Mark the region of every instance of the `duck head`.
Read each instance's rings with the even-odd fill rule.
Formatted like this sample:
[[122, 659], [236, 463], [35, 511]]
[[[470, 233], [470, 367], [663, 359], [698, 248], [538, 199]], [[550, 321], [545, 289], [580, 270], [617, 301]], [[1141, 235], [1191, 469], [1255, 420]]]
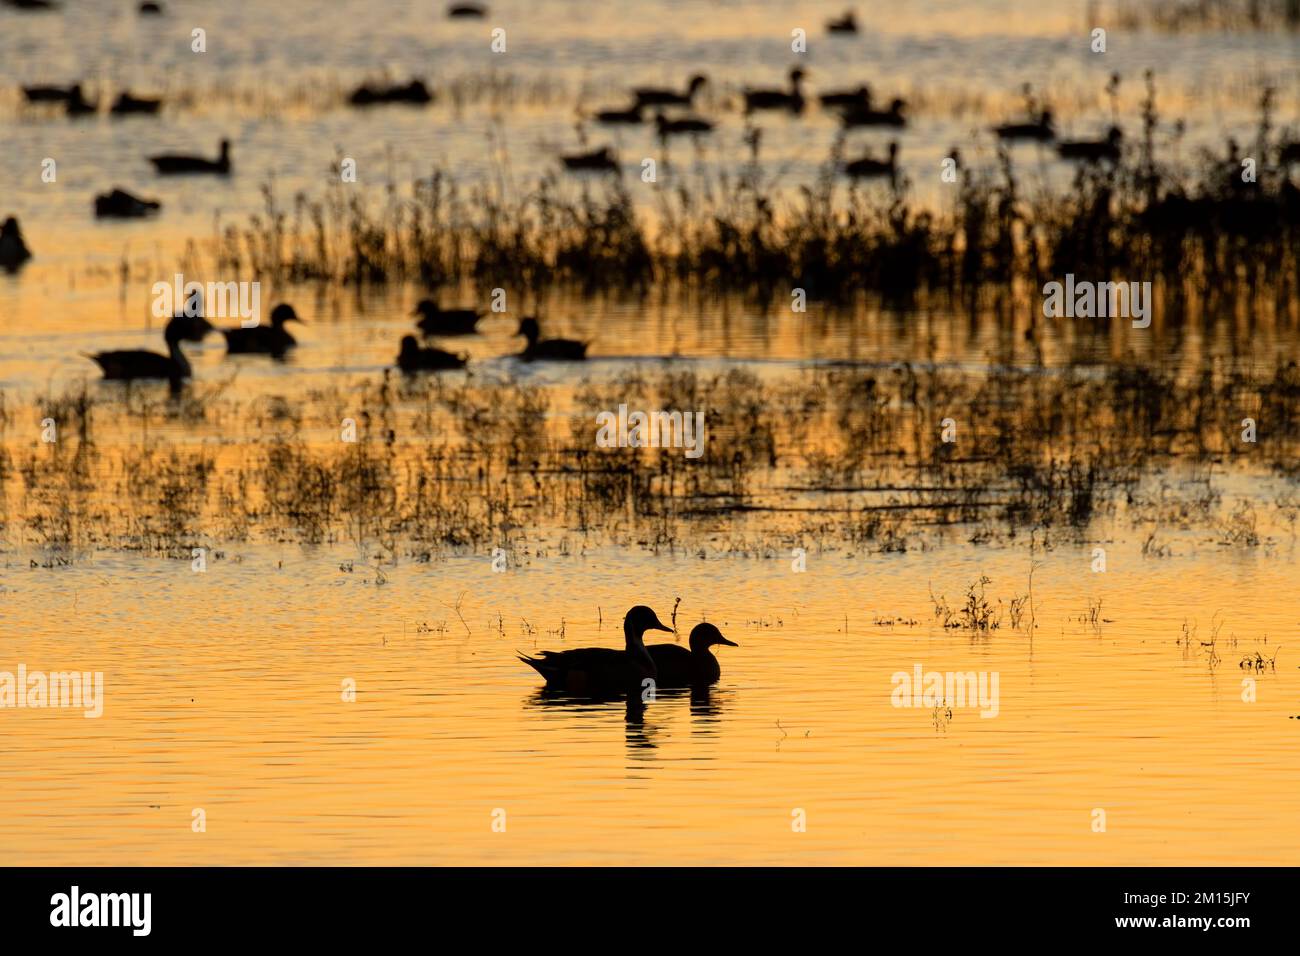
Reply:
[[438, 314], [440, 310], [438, 305], [434, 300], [426, 298], [420, 301], [411, 315], [425, 317]]
[[1040, 114], [1040, 125], [1044, 127], [1051, 127], [1054, 123], [1054, 115], [1051, 109], [1043, 109]]
[[695, 74], [690, 79], [688, 86], [689, 95], [693, 96], [700, 88], [708, 83], [707, 77], [701, 74]]
[[804, 70], [800, 67], [796, 66], [791, 69], [789, 73], [789, 77], [792, 87], [798, 88], [798, 87], [806, 75]]
[[177, 344], [182, 341], [195, 342], [202, 342], [206, 335], [215, 330], [213, 325], [204, 317], [200, 315], [192, 316], [182, 314], [171, 317], [164, 330], [164, 340], [170, 345]]
[[297, 315], [292, 306], [286, 303], [281, 303], [274, 308], [271, 314], [270, 319], [272, 326], [277, 328], [290, 321], [295, 321], [301, 324], [306, 324]]
[[400, 355], [409, 357], [418, 354], [420, 348], [417, 339], [412, 335], [405, 335], [402, 339], [400, 345]]
[[[530, 345], [536, 343], [540, 337], [540, 327], [535, 317], [525, 317], [520, 322], [516, 335], [521, 335], [526, 337]], [[644, 610], [650, 610], [647, 608], [641, 608]], [[654, 616], [652, 610], [650, 615]]]
[[655, 612], [649, 606], [639, 605], [630, 609], [624, 620], [624, 627], [625, 633], [629, 638], [634, 635], [639, 639], [647, 630], [658, 630], [672, 633], [672, 629], [659, 621]]
[[689, 645], [692, 651], [702, 651], [714, 645], [722, 645], [736, 647], [740, 645], [723, 636], [716, 626], [708, 623], [702, 623], [695, 626], [692, 630], [689, 637]]
[[223, 138], [220, 142], [220, 162], [227, 163], [229, 162], [230, 146], [230, 141]]

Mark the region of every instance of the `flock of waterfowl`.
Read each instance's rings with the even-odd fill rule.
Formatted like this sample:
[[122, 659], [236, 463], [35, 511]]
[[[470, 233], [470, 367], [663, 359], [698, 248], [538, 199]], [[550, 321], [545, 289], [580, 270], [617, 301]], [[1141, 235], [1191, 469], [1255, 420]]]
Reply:
[[673, 633], [673, 628], [664, 625], [649, 606], [639, 605], [629, 610], [623, 622], [625, 649], [591, 647], [560, 651], [542, 651], [535, 657], [519, 656], [521, 661], [534, 669], [546, 680], [546, 690], [595, 698], [642, 694], [651, 680], [656, 688], [706, 687], [720, 680], [720, 666], [710, 648], [720, 645], [736, 647], [736, 643], [724, 637], [715, 625], [707, 623], [696, 624], [689, 636], [689, 650], [675, 644], [644, 644], [644, 635], [651, 630]]

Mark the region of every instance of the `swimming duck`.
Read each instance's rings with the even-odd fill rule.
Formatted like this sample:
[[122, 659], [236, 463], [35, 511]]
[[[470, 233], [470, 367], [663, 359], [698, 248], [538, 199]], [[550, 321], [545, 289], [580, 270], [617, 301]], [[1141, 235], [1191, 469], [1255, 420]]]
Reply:
[[701, 74], [696, 74], [691, 77], [684, 92], [680, 92], [669, 89], [652, 87], [634, 89], [633, 94], [636, 105], [640, 107], [651, 106], [690, 106], [699, 89], [708, 82], [707, 77]]
[[856, 34], [858, 30], [855, 14], [852, 10], [847, 10], [841, 17], [827, 21], [826, 28], [828, 33], [835, 34]]
[[700, 623], [693, 628], [689, 637], [689, 650], [675, 644], [650, 644], [647, 649], [657, 668], [656, 682], [658, 687], [671, 688], [711, 685], [720, 679], [720, 665], [709, 649], [712, 645], [722, 645], [735, 647], [739, 645], [723, 636], [716, 626], [708, 623]]
[[853, 90], [845, 90], [831, 91], [819, 95], [819, 101], [823, 107], [832, 108], [853, 108], [871, 109], [871, 92], [869, 87], [864, 84]]
[[568, 360], [577, 361], [586, 359], [587, 343], [565, 339], [553, 339], [541, 340], [540, 335], [540, 328], [536, 318], [527, 317], [521, 320], [517, 334], [527, 337], [527, 346], [519, 357], [524, 361], [547, 360]]
[[888, 177], [892, 179], [897, 174], [897, 166], [898, 142], [890, 142], [888, 149], [888, 160], [882, 160], [867, 156], [845, 163], [845, 173], [851, 177], [858, 178]]
[[1104, 139], [1092, 141], [1069, 141], [1059, 143], [1057, 149], [1061, 158], [1079, 160], [1085, 162], [1097, 162], [1103, 160], [1118, 162], [1121, 154], [1120, 148], [1123, 135], [1119, 128], [1112, 126]]
[[599, 111], [594, 114], [594, 118], [597, 123], [608, 125], [636, 125], [642, 123], [643, 119], [642, 112], [643, 106], [635, 103], [625, 110], [612, 109]]
[[805, 105], [805, 99], [801, 90], [801, 83], [806, 73], [799, 67], [794, 67], [789, 71], [790, 91], [771, 89], [748, 89], [744, 91], [745, 109], [747, 113], [759, 110], [781, 109], [797, 113], [802, 111]]
[[202, 317], [175, 316], [169, 321], [164, 331], [164, 338], [170, 353], [166, 356], [143, 350], [124, 350], [103, 352], [87, 355], [102, 368], [104, 379], [111, 380], [167, 379], [173, 392], [179, 390], [181, 382], [192, 375], [191, 366], [180, 347], [182, 341], [199, 342], [214, 327]]
[[845, 127], [876, 126], [902, 127], [906, 125], [904, 113], [906, 102], [900, 98], [894, 98], [887, 110], [875, 110], [869, 102], [853, 106], [845, 110], [840, 117]]
[[1052, 111], [1048, 109], [1043, 109], [1036, 120], [1019, 123], [1007, 123], [994, 128], [994, 132], [1000, 140], [1027, 140], [1045, 142], [1055, 138], [1054, 119]]
[[155, 115], [159, 112], [162, 102], [161, 98], [136, 97], [128, 92], [123, 92], [115, 100], [110, 110], [111, 115]]
[[402, 372], [409, 374], [424, 371], [452, 370], [463, 368], [469, 359], [463, 355], [458, 355], [436, 348], [420, 348], [415, 336], [407, 335], [402, 338], [400, 351], [396, 363]]
[[625, 650], [594, 647], [582, 648], [559, 652], [543, 651], [536, 657], [518, 657], [545, 678], [547, 689], [594, 697], [639, 692], [643, 680], [656, 678], [658, 668], [643, 642], [645, 632], [651, 630], [671, 632], [670, 628], [661, 623], [652, 609], [646, 606], [634, 606], [624, 618]]
[[6, 219], [0, 226], [0, 267], [11, 273], [16, 272], [32, 255], [25, 243], [17, 219], [11, 216]]
[[151, 0], [146, 0], [139, 4], [138, 11], [139, 15], [161, 15], [163, 12], [162, 4]]
[[147, 157], [160, 175], [196, 174], [209, 174], [228, 175], [231, 169], [230, 154], [230, 142], [223, 138], [220, 143], [220, 152], [217, 160], [210, 160], [205, 158], [181, 154], [164, 154]]
[[276, 358], [282, 358], [288, 349], [296, 345], [296, 341], [290, 333], [284, 329], [284, 323], [291, 321], [302, 322], [291, 305], [282, 302], [272, 310], [269, 326], [258, 325], [250, 328], [241, 327], [221, 330], [226, 340], [227, 352], [231, 354], [269, 354]]
[[447, 13], [448, 18], [482, 18], [486, 16], [487, 12], [487, 8], [481, 4], [471, 3], [460, 3], [449, 6]]
[[413, 314], [421, 317], [416, 326], [426, 335], [450, 336], [476, 334], [476, 324], [484, 314], [474, 309], [441, 309], [435, 300], [425, 299], [419, 302]]
[[619, 165], [613, 151], [606, 146], [596, 150], [585, 153], [562, 155], [561, 160], [567, 170], [580, 171], [619, 172]]
[[670, 120], [661, 113], [657, 113], [655, 119], [656, 127], [659, 137], [665, 139], [672, 135], [709, 133], [715, 128], [713, 122], [696, 117], [686, 117]]
[[95, 197], [95, 213], [97, 218], [142, 218], [150, 215], [160, 209], [160, 202], [141, 198], [116, 188], [110, 192]]
[[22, 86], [24, 96], [29, 103], [66, 103], [71, 93], [71, 88], [45, 85]]
[[360, 107], [397, 103], [420, 105], [430, 103], [434, 98], [432, 94], [421, 80], [415, 79], [404, 85], [372, 86], [364, 84], [353, 91], [349, 98], [350, 105]]

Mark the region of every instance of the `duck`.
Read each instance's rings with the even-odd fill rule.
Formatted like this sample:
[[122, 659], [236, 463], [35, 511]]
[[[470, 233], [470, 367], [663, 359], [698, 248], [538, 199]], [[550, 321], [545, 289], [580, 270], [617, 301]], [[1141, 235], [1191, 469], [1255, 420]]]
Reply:
[[519, 660], [536, 670], [546, 681], [546, 689], [593, 697], [600, 697], [639, 692], [644, 681], [657, 679], [657, 666], [644, 644], [644, 634], [652, 629], [672, 633], [670, 628], [660, 622], [655, 612], [649, 606], [639, 605], [628, 610], [623, 622], [625, 650], [596, 647], [581, 648], [558, 652], [542, 651], [536, 658], [519, 655]]
[[568, 339], [551, 339], [541, 340], [540, 335], [540, 327], [535, 317], [527, 317], [521, 320], [516, 336], [521, 334], [527, 338], [527, 345], [519, 357], [524, 361], [549, 360], [559, 360], [580, 361], [586, 358], [587, 343]]
[[845, 173], [854, 178], [896, 177], [897, 165], [898, 144], [895, 140], [888, 145], [888, 159], [882, 160], [870, 156], [866, 156], [846, 163], [845, 168]]
[[701, 74], [695, 74], [689, 79], [685, 92], [680, 92], [665, 88], [648, 87], [633, 89], [634, 102], [638, 107], [655, 106], [690, 106], [701, 87], [707, 84], [707, 77]]
[[22, 86], [23, 95], [29, 103], [66, 103], [71, 93], [71, 88], [47, 85]]
[[845, 110], [841, 117], [844, 127], [873, 126], [886, 126], [900, 128], [906, 125], [904, 113], [906, 102], [900, 98], [894, 98], [887, 110], [875, 110], [869, 102]]
[[858, 28], [855, 13], [851, 10], [847, 10], [841, 17], [832, 19], [827, 21], [826, 26], [827, 32], [831, 34], [857, 34]]
[[141, 2], [138, 7], [138, 13], [141, 15], [160, 15], [164, 12], [162, 4], [151, 0], [145, 0], [145, 2]]
[[748, 89], [744, 91], [745, 111], [749, 113], [757, 110], [782, 109], [797, 113], [802, 111], [805, 105], [805, 100], [800, 87], [805, 74], [801, 67], [794, 67], [789, 71], [790, 91], [771, 89]]
[[85, 99], [80, 84], [75, 84], [70, 88], [66, 103], [66, 111], [68, 116], [75, 117], [97, 113], [98, 105], [97, 101], [92, 102]]
[[486, 6], [475, 3], [460, 3], [449, 5], [447, 12], [448, 19], [458, 19], [481, 18], [485, 17], [488, 11]]
[[25, 263], [32, 258], [32, 254], [26, 245], [18, 222], [15, 217], [9, 216], [0, 226], [0, 267], [10, 273], [14, 273]]
[[864, 84], [855, 89], [832, 91], [819, 95], [819, 101], [824, 108], [858, 108], [871, 109], [871, 92], [869, 87]]
[[619, 172], [619, 165], [613, 151], [606, 146], [592, 151], [583, 153], [562, 155], [561, 159], [564, 166], [567, 170], [578, 171]]
[[110, 115], [155, 115], [159, 112], [162, 102], [161, 98], [135, 97], [129, 92], [123, 92], [117, 98], [110, 109]]
[[610, 109], [597, 111], [593, 117], [597, 123], [608, 125], [637, 125], [643, 122], [642, 105], [638, 103], [634, 103], [626, 109]]
[[145, 379], [167, 379], [173, 392], [178, 391], [183, 380], [191, 376], [192, 370], [189, 362], [180, 347], [182, 341], [199, 342], [215, 328], [201, 316], [174, 316], [165, 327], [164, 338], [170, 352], [167, 356], [144, 350], [125, 350], [101, 352], [86, 355], [101, 367], [104, 379], [131, 381]]
[[417, 78], [404, 85], [374, 86], [364, 84], [353, 91], [349, 98], [350, 104], [357, 107], [397, 103], [420, 105], [431, 103], [434, 97], [423, 82]]
[[471, 309], [453, 309], [443, 310], [433, 299], [424, 299], [418, 303], [413, 315], [421, 317], [416, 326], [426, 335], [438, 335], [443, 336], [476, 334], [476, 325], [484, 313]]
[[693, 628], [688, 639], [689, 650], [676, 644], [650, 644], [647, 649], [657, 668], [656, 683], [658, 687], [673, 688], [706, 686], [717, 682], [720, 678], [720, 666], [709, 648], [716, 645], [739, 647], [737, 643], [725, 638], [716, 626], [708, 623], [700, 623]]
[[1055, 138], [1054, 117], [1051, 109], [1043, 109], [1037, 118], [1026, 122], [1003, 124], [994, 128], [995, 135], [1001, 140], [1027, 140], [1043, 142], [1050, 141]]
[[269, 326], [258, 325], [248, 328], [241, 327], [221, 330], [226, 342], [228, 354], [269, 354], [278, 359], [283, 357], [287, 350], [297, 344], [293, 336], [283, 328], [285, 323], [291, 321], [302, 322], [291, 305], [282, 302], [271, 311]]
[[95, 214], [97, 218], [144, 218], [158, 211], [161, 205], [159, 201], [140, 198], [123, 190], [114, 188], [111, 192], [95, 196]]
[[411, 374], [422, 371], [455, 370], [465, 367], [468, 360], [467, 356], [454, 354], [437, 348], [421, 348], [414, 335], [407, 335], [402, 338], [399, 354], [395, 363], [403, 373]]
[[221, 139], [219, 157], [215, 160], [183, 154], [164, 154], [147, 157], [160, 175], [207, 174], [228, 175], [231, 170], [229, 139]]
[[673, 135], [689, 134], [693, 135], [712, 132], [715, 126], [712, 122], [698, 117], [690, 116], [669, 120], [661, 113], [657, 113], [655, 119], [657, 132], [661, 140]]
[[1111, 126], [1106, 137], [1100, 140], [1067, 141], [1059, 143], [1057, 147], [1058, 155], [1063, 159], [1071, 159], [1086, 162], [1098, 162], [1104, 160], [1116, 162], [1120, 159], [1123, 134], [1119, 127]]

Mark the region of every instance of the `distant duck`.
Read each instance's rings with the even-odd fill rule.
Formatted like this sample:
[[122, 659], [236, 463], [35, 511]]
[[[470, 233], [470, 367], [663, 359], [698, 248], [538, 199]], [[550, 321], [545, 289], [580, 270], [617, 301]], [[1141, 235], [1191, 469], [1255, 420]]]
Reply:
[[827, 21], [826, 28], [828, 33], [835, 34], [856, 34], [858, 31], [858, 26], [854, 12], [848, 9], [841, 17]]
[[1007, 123], [994, 128], [994, 132], [1000, 140], [1025, 140], [1045, 142], [1055, 139], [1054, 119], [1052, 111], [1048, 109], [1043, 109], [1036, 120], [1019, 123]]
[[163, 335], [169, 351], [167, 356], [144, 350], [126, 350], [103, 352], [87, 355], [102, 368], [104, 379], [111, 380], [161, 379], [169, 381], [173, 392], [178, 391], [183, 380], [191, 376], [192, 370], [189, 362], [180, 347], [182, 341], [199, 342], [214, 327], [201, 317], [176, 316], [169, 321]]
[[843, 90], [827, 92], [819, 95], [818, 99], [822, 106], [828, 108], [856, 108], [871, 109], [871, 90], [865, 83], [854, 90]]
[[521, 320], [517, 334], [525, 336], [527, 340], [527, 345], [519, 357], [525, 361], [547, 360], [580, 361], [586, 358], [587, 343], [566, 339], [548, 339], [544, 340], [540, 338], [540, 328], [536, 318], [527, 317]]
[[647, 649], [657, 668], [656, 685], [663, 688], [698, 687], [710, 685], [720, 680], [720, 665], [709, 648], [716, 645], [737, 647], [739, 645], [723, 636], [716, 626], [708, 623], [700, 623], [693, 628], [689, 637], [689, 650], [675, 644], [650, 644]]
[[1097, 162], [1105, 160], [1117, 163], [1121, 155], [1122, 131], [1117, 127], [1112, 126], [1104, 139], [1092, 141], [1069, 141], [1059, 143], [1057, 149], [1061, 158], [1077, 160], [1085, 162]]
[[635, 104], [640, 107], [653, 106], [690, 106], [700, 88], [707, 84], [707, 77], [701, 74], [696, 74], [691, 77], [684, 93], [669, 89], [653, 87], [637, 88], [633, 90]]
[[607, 146], [596, 150], [585, 153], [562, 155], [561, 159], [566, 169], [576, 171], [618, 172], [620, 168], [614, 153]]
[[25, 243], [17, 219], [11, 216], [4, 220], [0, 227], [0, 267], [10, 273], [16, 272], [32, 255]]
[[22, 86], [23, 95], [29, 103], [66, 103], [71, 95], [72, 88], [46, 85]]
[[98, 108], [98, 103], [86, 100], [83, 95], [81, 84], [75, 84], [70, 88], [66, 104], [67, 115], [74, 117], [94, 114]]
[[421, 80], [415, 79], [404, 85], [375, 86], [363, 85], [353, 91], [349, 98], [350, 105], [361, 107], [397, 103], [417, 105], [429, 104], [434, 98], [432, 94]]
[[486, 16], [488, 11], [486, 6], [474, 3], [458, 3], [448, 7], [447, 14], [448, 18], [457, 19], [482, 18]]
[[160, 15], [164, 12], [162, 4], [151, 0], [147, 0], [139, 4], [138, 11], [139, 15]]
[[673, 135], [694, 135], [712, 132], [715, 126], [712, 122], [696, 117], [686, 117], [668, 120], [662, 113], [658, 113], [655, 118], [656, 128], [658, 136], [663, 139]]
[[799, 67], [794, 67], [789, 71], [790, 91], [771, 89], [748, 89], [744, 91], [745, 111], [750, 112], [758, 110], [774, 110], [779, 109], [797, 113], [802, 111], [805, 105], [805, 99], [801, 90], [801, 84], [806, 73]]
[[581, 648], [558, 652], [542, 651], [537, 657], [518, 657], [545, 678], [547, 689], [592, 697], [614, 696], [624, 693], [639, 693], [644, 686], [643, 681], [657, 679], [657, 666], [644, 644], [644, 634], [650, 630], [671, 632], [671, 628], [662, 624], [653, 610], [646, 606], [635, 606], [628, 611], [623, 623], [625, 643], [624, 650], [595, 647]]
[[114, 102], [110, 110], [111, 115], [155, 115], [159, 112], [162, 102], [161, 98], [134, 97], [130, 92], [122, 92]]
[[144, 218], [158, 211], [161, 204], [157, 201], [144, 199], [115, 188], [111, 192], [95, 196], [95, 213], [97, 218]]
[[876, 178], [887, 177], [892, 179], [897, 174], [897, 166], [898, 142], [890, 142], [888, 149], [888, 159], [882, 160], [867, 156], [845, 163], [845, 173], [854, 178]]
[[608, 125], [635, 125], [643, 123], [643, 107], [639, 104], [635, 104], [624, 110], [613, 109], [597, 111], [593, 117], [597, 123]]
[[475, 334], [478, 321], [482, 318], [483, 313], [473, 309], [441, 309], [434, 300], [424, 299], [418, 303], [413, 315], [421, 317], [416, 326], [426, 335], [447, 336]]
[[850, 107], [842, 113], [841, 119], [844, 127], [883, 126], [900, 128], [906, 125], [904, 113], [906, 102], [900, 98], [894, 98], [887, 110], [876, 110], [868, 103]]
[[195, 174], [208, 174], [229, 175], [231, 168], [230, 155], [230, 142], [224, 138], [220, 144], [220, 151], [218, 159], [214, 160], [183, 154], [169, 154], [150, 156], [149, 160], [159, 174], [166, 175]]
[[402, 338], [400, 351], [396, 363], [401, 371], [408, 374], [424, 371], [451, 370], [464, 368], [468, 360], [465, 355], [458, 355], [436, 348], [420, 348], [415, 336], [407, 335]]
[[59, 9], [59, 4], [53, 0], [4, 0], [5, 5], [9, 6], [15, 9], [25, 11], [49, 11]]
[[282, 302], [272, 310], [269, 326], [258, 325], [250, 328], [239, 327], [221, 330], [226, 340], [228, 354], [269, 354], [276, 358], [282, 358], [288, 350], [297, 344], [293, 336], [283, 328], [285, 323], [291, 321], [302, 322], [291, 305]]

